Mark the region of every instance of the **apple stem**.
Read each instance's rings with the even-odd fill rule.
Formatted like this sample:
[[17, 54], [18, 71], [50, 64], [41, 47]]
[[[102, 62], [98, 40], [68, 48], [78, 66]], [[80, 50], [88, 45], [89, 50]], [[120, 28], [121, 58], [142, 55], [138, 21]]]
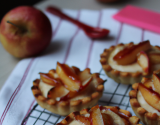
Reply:
[[25, 33], [26, 29], [15, 24], [9, 21], [6, 22], [9, 23], [18, 28], [22, 30], [23, 33], [24, 31]]
[[20, 28], [20, 27], [13, 23], [9, 21], [6, 22], [9, 23], [15, 26], [16, 27]]

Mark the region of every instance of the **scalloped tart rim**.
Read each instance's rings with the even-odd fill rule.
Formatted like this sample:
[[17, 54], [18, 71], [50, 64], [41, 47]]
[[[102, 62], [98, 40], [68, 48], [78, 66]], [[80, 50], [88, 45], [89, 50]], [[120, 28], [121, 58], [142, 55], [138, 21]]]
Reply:
[[31, 88], [33, 94], [37, 102], [41, 107], [46, 109], [52, 112], [53, 113], [65, 116], [72, 112], [77, 111], [79, 111], [85, 108], [90, 108], [96, 104], [101, 96], [102, 96], [104, 87], [103, 84], [104, 80], [103, 80], [100, 78], [98, 73], [93, 73], [95, 74], [90, 74], [93, 76], [93, 80], [96, 79], [97, 81], [96, 85], [97, 83], [96, 91], [90, 94], [91, 95], [78, 100], [62, 101], [55, 101], [57, 100], [47, 98], [42, 95], [41, 91], [38, 86], [39, 86], [40, 79], [37, 79], [33, 81], [33, 86]]
[[[111, 52], [118, 46], [128, 46], [134, 43], [132, 41], [131, 43], [125, 44], [121, 43], [116, 45], [117, 46], [112, 46], [108, 49], [104, 49], [103, 53], [100, 56], [100, 62], [102, 66], [103, 69], [108, 77], [112, 78], [115, 82], [125, 84], [133, 84], [141, 81], [142, 77], [151, 77], [151, 74], [146, 74], [142, 72], [138, 72], [134, 73], [130, 72], [123, 72], [115, 69], [111, 69], [113, 68], [108, 64], [108, 59]], [[158, 46], [154, 46], [154, 48], [160, 50], [160, 47]]]
[[[76, 115], [84, 115], [88, 113], [89, 113], [89, 109], [82, 109], [84, 110], [73, 112], [71, 113], [67, 116], [59, 123], [56, 125], [66, 125], [74, 119], [72, 118]], [[139, 120], [139, 118], [135, 116], [131, 116], [130, 112], [126, 110], [121, 109], [117, 107], [116, 107], [118, 110], [120, 112], [126, 115], [126, 116], [130, 117], [129, 120], [131, 124], [132, 125], [137, 125], [135, 124], [140, 125], [142, 124], [138, 124]], [[103, 106], [103, 107], [107, 108], [111, 108], [114, 106]]]
[[[138, 88], [139, 84], [142, 84], [140, 83], [136, 83], [132, 85], [133, 91], [132, 89], [129, 93], [130, 100], [130, 104], [132, 108], [132, 109], [136, 115], [138, 117], [139, 117], [142, 122], [146, 125], [156, 125], [160, 124], [160, 116], [159, 116], [155, 113], [153, 113], [149, 112], [142, 107], [140, 105], [137, 98]], [[143, 83], [148, 79], [144, 77], [143, 76], [142, 83]]]

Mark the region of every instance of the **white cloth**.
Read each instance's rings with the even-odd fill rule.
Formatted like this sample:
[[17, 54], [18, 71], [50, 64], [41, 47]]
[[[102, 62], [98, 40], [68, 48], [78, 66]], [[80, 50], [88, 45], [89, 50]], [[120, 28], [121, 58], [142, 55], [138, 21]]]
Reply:
[[[160, 35], [149, 31], [116, 21], [111, 17], [118, 11], [114, 9], [107, 9], [98, 11], [88, 10], [79, 10], [81, 11], [73, 10], [62, 10], [67, 14], [89, 25], [96, 27], [106, 28], [110, 30], [109, 38], [98, 40], [93, 40], [87, 37], [81, 29], [69, 22], [61, 19], [46, 12], [45, 13], [49, 18], [52, 24], [53, 32], [53, 36], [52, 41], [47, 49], [39, 56], [34, 58], [30, 58], [21, 60], [10, 75], [0, 92], [0, 125], [20, 125], [22, 121], [26, 115], [30, 110], [35, 103], [31, 90], [32, 83], [35, 79], [40, 77], [38, 73], [41, 72], [47, 72], [51, 69], [55, 69], [57, 61], [68, 64], [70, 66], [76, 66], [83, 70], [87, 67], [91, 68], [92, 73], [96, 72], [100, 72], [102, 68], [100, 62], [100, 55], [104, 49], [121, 42], [126, 43], [133, 41], [133, 42], [137, 43], [143, 40], [150, 40], [152, 45], [160, 45], [159, 38], [160, 40]], [[105, 83], [105, 92], [111, 93], [107, 95], [103, 95], [101, 99], [103, 101], [109, 100], [113, 102], [113, 105], [121, 102], [120, 107], [124, 109], [124, 104], [128, 104], [129, 98], [127, 97], [123, 97], [123, 95], [128, 93], [129, 90], [127, 91], [128, 86], [115, 83], [115, 82], [104, 75], [103, 78], [108, 80], [106, 85]], [[121, 94], [112, 96], [115, 89], [116, 89], [116, 93]], [[28, 125], [32, 125], [31, 120], [27, 122]], [[132, 112], [131, 108], [127, 109]], [[118, 89], [115, 88], [118, 84]], [[105, 106], [108, 103], [104, 103]], [[124, 99], [121, 101], [122, 97]]]

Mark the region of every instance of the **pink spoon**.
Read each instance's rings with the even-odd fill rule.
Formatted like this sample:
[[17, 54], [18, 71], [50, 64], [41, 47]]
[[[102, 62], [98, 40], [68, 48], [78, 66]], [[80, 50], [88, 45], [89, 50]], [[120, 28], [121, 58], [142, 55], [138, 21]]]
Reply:
[[105, 37], [109, 34], [109, 30], [100, 28], [92, 27], [85, 24], [68, 16], [61, 12], [61, 10], [55, 7], [51, 6], [48, 6], [46, 10], [51, 13], [62, 18], [63, 19], [67, 20], [73, 23], [84, 30], [85, 33], [88, 37], [98, 39], [96, 38], [101, 38]]

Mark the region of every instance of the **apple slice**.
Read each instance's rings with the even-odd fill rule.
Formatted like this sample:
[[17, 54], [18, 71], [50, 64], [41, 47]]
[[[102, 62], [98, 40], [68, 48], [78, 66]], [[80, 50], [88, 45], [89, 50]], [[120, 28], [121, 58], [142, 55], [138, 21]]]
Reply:
[[151, 52], [153, 53], [148, 53], [148, 55], [149, 59], [152, 64], [160, 64], [160, 53], [155, 53]]
[[55, 79], [49, 76], [49, 74], [41, 73], [39, 73], [40, 75], [41, 80], [45, 83], [52, 86], [57, 86], [55, 85], [59, 84], [60, 81], [57, 79]]
[[153, 81], [154, 87], [156, 92], [160, 94], [160, 70], [157, 70], [157, 71], [153, 73]]
[[74, 66], [70, 67], [73, 69], [76, 75], [78, 75], [78, 74], [80, 71], [80, 69]]
[[147, 55], [144, 51], [141, 51], [138, 55], [137, 59], [137, 63], [141, 66], [143, 70], [146, 74], [149, 73], [149, 59]]
[[51, 89], [48, 93], [48, 98], [55, 99], [56, 99], [58, 102], [60, 98], [68, 94], [69, 93], [69, 89], [68, 91], [63, 85], [59, 85]]
[[62, 100], [64, 101], [70, 99], [74, 97], [83, 91], [83, 90], [86, 91], [85, 88], [87, 88], [87, 87], [90, 83], [92, 80], [92, 76], [90, 77], [82, 83], [81, 88], [80, 86], [79, 92], [75, 91], [73, 91], [75, 92], [71, 91], [66, 95], [60, 98], [62, 99], [59, 100], [63, 101]]
[[57, 64], [56, 71], [61, 80], [66, 88], [71, 91], [79, 91], [81, 85], [81, 81], [80, 80], [73, 70], [73, 69], [69, 67], [69, 66], [65, 64], [60, 64], [58, 61]]
[[[120, 117], [121, 114], [121, 116], [123, 115], [118, 112], [116, 111], [118, 110], [113, 109], [113, 112], [111, 109], [113, 108], [109, 109], [105, 108], [102, 110], [101, 109], [102, 114], [106, 114], [110, 116], [112, 121], [108, 122], [113, 124], [110, 125], [117, 125], [117, 124], [121, 125], [125, 125], [125, 123], [123, 119], [123, 118]], [[109, 125], [111, 124], [106, 124]]]
[[67, 101], [67, 100], [72, 98], [76, 96], [77, 94], [78, 96], [78, 92], [69, 91], [68, 93], [60, 98], [60, 101]]
[[146, 102], [151, 106], [159, 111], [160, 111], [160, 95], [156, 92], [151, 89], [150, 89], [146, 87], [142, 84], [139, 84], [138, 88]]
[[76, 114], [75, 119], [80, 122], [84, 125], [90, 125], [90, 119], [91, 118], [80, 115], [77, 115]]
[[82, 82], [82, 86], [81, 86], [80, 90], [84, 89], [90, 84], [92, 80], [92, 76], [88, 77], [85, 81]]
[[113, 122], [112, 117], [109, 115], [105, 113], [101, 113], [102, 115], [103, 120], [104, 124], [105, 125], [114, 125]]
[[81, 81], [84, 81], [90, 77], [91, 77], [90, 70], [91, 69], [87, 68], [81, 72], [79, 72], [78, 76]]
[[145, 82], [144, 85], [145, 86], [150, 89], [152, 89], [153, 85], [152, 87], [153, 83], [152, 80], [149, 80]]
[[135, 62], [137, 57], [137, 54], [141, 51], [146, 51], [150, 49], [151, 47], [150, 43], [149, 41], [145, 41], [143, 42], [142, 42], [136, 45], [130, 46], [125, 48], [121, 51], [116, 54], [113, 58], [119, 65], [127, 65]]
[[90, 111], [91, 125], [105, 125], [103, 119], [99, 106], [98, 105], [93, 107], [92, 107]]

